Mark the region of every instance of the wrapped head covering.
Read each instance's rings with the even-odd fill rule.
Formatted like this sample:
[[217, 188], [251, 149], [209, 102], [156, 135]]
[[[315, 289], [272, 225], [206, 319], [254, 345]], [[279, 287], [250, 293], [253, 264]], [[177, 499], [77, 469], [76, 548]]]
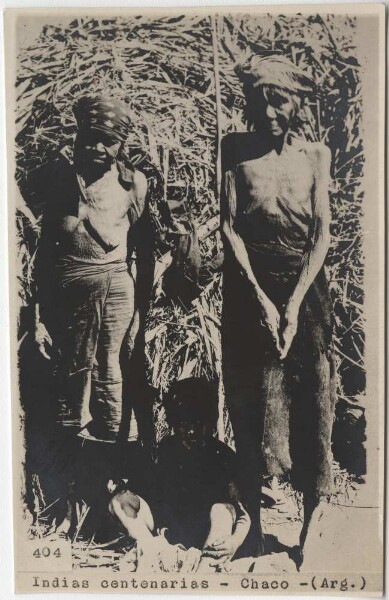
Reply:
[[243, 83], [246, 90], [252, 88], [257, 88], [261, 86], [274, 86], [294, 94], [299, 94], [312, 92], [313, 86], [313, 81], [308, 77], [304, 71], [284, 56], [276, 55], [260, 56], [262, 55], [253, 55], [244, 63], [237, 68], [237, 73]]
[[95, 96], [84, 96], [77, 100], [73, 106], [73, 112], [77, 122], [77, 126], [80, 131], [99, 131], [109, 135], [118, 141], [123, 142], [127, 140], [131, 127], [131, 122], [128, 114], [126, 105], [122, 102], [112, 98], [97, 95]]
[[100, 95], [93, 96], [83, 96], [76, 101], [73, 106], [73, 111], [79, 132], [82, 133], [94, 131], [101, 132], [107, 135], [115, 141], [122, 143], [122, 147], [116, 157], [116, 161], [120, 176], [121, 182], [126, 186], [130, 185], [133, 181], [134, 167], [124, 150], [124, 144], [127, 140], [131, 131], [131, 121], [128, 114], [126, 104], [118, 100]]

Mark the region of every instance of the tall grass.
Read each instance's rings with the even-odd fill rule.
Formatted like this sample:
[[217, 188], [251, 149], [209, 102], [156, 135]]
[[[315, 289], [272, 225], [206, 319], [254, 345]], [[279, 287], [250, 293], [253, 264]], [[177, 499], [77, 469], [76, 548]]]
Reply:
[[[215, 180], [217, 119], [211, 22], [209, 18], [192, 15], [154, 19], [142, 16], [112, 19], [79, 18], [64, 26], [45, 25], [34, 43], [23, 50], [18, 58], [17, 97], [16, 179], [22, 187], [29, 173], [52, 158], [62, 146], [72, 142], [76, 127], [71, 111], [73, 100], [86, 93], [101, 92], [127, 101], [133, 122], [133, 134], [129, 144], [132, 150], [141, 147], [156, 167], [163, 181], [160, 202], [184, 201], [198, 227], [219, 213]], [[223, 133], [244, 129], [242, 114], [243, 101], [241, 87], [234, 71], [234, 64], [253, 52], [278, 49], [311, 74], [317, 86], [317, 98], [306, 105], [297, 132], [306, 139], [324, 141], [332, 151], [332, 242], [327, 264], [336, 321], [335, 330], [339, 397], [351, 402], [358, 401], [364, 392], [363, 265], [361, 220], [363, 208], [363, 195], [360, 187], [364, 160], [361, 120], [360, 66], [355, 57], [355, 20], [344, 15], [300, 15], [290, 16], [227, 14], [216, 19], [221, 89]], [[192, 375], [203, 375], [212, 380], [220, 374], [220, 342], [218, 334], [221, 302], [220, 274], [216, 273], [201, 295], [189, 309], [180, 304], [152, 305], [148, 321], [147, 342], [150, 381], [159, 389], [166, 389], [172, 379]], [[39, 213], [34, 217], [21, 205], [17, 213], [20, 272], [20, 296], [25, 306], [32, 301], [34, 280], [34, 260], [39, 230]], [[201, 244], [204, 259], [220, 251], [219, 235], [215, 233]], [[166, 225], [157, 205], [154, 212], [157, 225], [163, 231]], [[163, 410], [156, 411], [158, 431], [163, 432]]]

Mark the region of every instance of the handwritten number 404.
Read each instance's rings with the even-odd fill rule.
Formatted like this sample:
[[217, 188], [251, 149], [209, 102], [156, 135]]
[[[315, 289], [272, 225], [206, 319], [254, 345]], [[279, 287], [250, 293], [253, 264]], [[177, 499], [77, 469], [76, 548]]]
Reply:
[[48, 547], [45, 547], [41, 548], [37, 548], [33, 553], [34, 557], [39, 559], [43, 557], [43, 558], [47, 558], [52, 555], [53, 556], [57, 558], [61, 558], [61, 552], [60, 548], [57, 548], [57, 549], [53, 551]]

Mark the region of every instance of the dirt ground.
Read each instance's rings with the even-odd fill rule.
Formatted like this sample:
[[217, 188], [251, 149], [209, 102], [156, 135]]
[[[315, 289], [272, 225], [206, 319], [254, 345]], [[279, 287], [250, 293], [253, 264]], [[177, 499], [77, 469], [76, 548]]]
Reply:
[[[273, 503], [271, 507], [265, 506], [270, 504], [268, 497], [262, 496], [267, 500], [262, 508], [262, 515], [261, 519], [265, 538], [265, 556], [258, 558], [246, 558], [233, 561], [228, 565], [228, 571], [241, 573], [252, 572], [292, 573], [297, 571], [295, 562], [289, 556], [291, 549], [299, 544], [299, 536], [302, 523], [301, 503], [298, 497], [290, 488], [274, 490], [273, 494], [278, 497], [277, 502]], [[109, 568], [122, 571], [137, 569], [132, 564], [132, 550], [125, 544], [120, 548], [121, 542], [105, 545], [95, 545], [93, 541], [89, 544], [77, 541], [73, 545], [74, 568]], [[211, 572], [216, 570], [210, 568]]]
[[[335, 468], [336, 493], [328, 499], [323, 500], [315, 510], [310, 525], [305, 545], [304, 560], [300, 568], [301, 572], [343, 572], [368, 571], [370, 562], [380, 551], [382, 541], [378, 539], [377, 516], [378, 507], [369, 506], [364, 497], [365, 487], [362, 482], [355, 482], [345, 471]], [[255, 573], [292, 574], [297, 572], [296, 564], [294, 560], [301, 530], [303, 513], [301, 495], [294, 492], [290, 485], [274, 480], [262, 488], [261, 501], [261, 521], [265, 539], [265, 555], [258, 558], [245, 558], [231, 561], [225, 570], [235, 573]], [[83, 525], [88, 514], [88, 506], [78, 507], [78, 529], [72, 543], [73, 569], [109, 569], [110, 571], [133, 572], [138, 569], [137, 550], [128, 538], [118, 532], [115, 539], [109, 538], [109, 542], [99, 543], [93, 538], [83, 539]], [[30, 537], [43, 537], [52, 542], [59, 536], [55, 531], [55, 523], [48, 523], [43, 513], [39, 522], [30, 528]], [[365, 539], [373, 540], [369, 547], [360, 543]], [[376, 539], [372, 533], [375, 526], [377, 530]], [[209, 568], [209, 572], [215, 572], [215, 568]]]
[[[366, 570], [372, 551], [371, 547], [367, 549], [362, 548], [358, 541], [377, 521], [376, 507], [365, 507], [361, 504], [363, 485], [352, 481], [339, 471], [336, 479], [337, 493], [332, 497], [321, 502], [314, 512], [305, 545], [304, 561], [299, 571], [332, 571]], [[297, 569], [293, 557], [293, 548], [299, 544], [299, 537], [302, 524], [302, 506], [301, 497], [287, 484], [273, 484], [272, 489], [263, 488], [261, 518], [265, 539], [265, 555], [258, 558], [247, 558], [231, 561], [226, 569], [233, 573], [296, 573]], [[114, 544], [96, 545], [93, 541], [88, 544], [76, 541], [73, 545], [74, 568], [107, 568], [123, 571], [136, 571], [136, 564], [132, 563], [131, 550], [123, 539]]]

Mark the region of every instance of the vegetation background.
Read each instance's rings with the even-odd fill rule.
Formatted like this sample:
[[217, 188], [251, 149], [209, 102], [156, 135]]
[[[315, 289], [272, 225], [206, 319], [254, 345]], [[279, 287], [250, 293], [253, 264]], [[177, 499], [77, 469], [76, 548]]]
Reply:
[[[317, 85], [317, 97], [306, 105], [300, 117], [297, 133], [308, 140], [325, 142], [332, 152], [331, 225], [332, 240], [327, 265], [336, 322], [334, 336], [337, 361], [338, 420], [342, 421], [346, 408], [363, 412], [365, 380], [364, 351], [362, 217], [363, 213], [362, 177], [364, 160], [360, 74], [361, 67], [357, 59], [357, 22], [346, 15], [225, 15], [216, 17], [180, 16], [154, 19], [142, 16], [110, 19], [80, 18], [63, 24], [35, 26], [36, 38], [25, 44], [18, 58], [16, 87], [17, 97], [16, 178], [21, 189], [30, 172], [51, 159], [65, 145], [71, 143], [75, 132], [75, 122], [71, 112], [73, 101], [85, 93], [101, 92], [127, 101], [133, 122], [132, 151], [141, 148], [158, 170], [162, 183], [160, 202], [184, 204], [198, 226], [205, 225], [219, 213], [215, 168], [218, 149], [218, 127], [225, 133], [245, 129], [242, 117], [243, 98], [240, 84], [234, 72], [235, 63], [255, 52], [279, 50], [310, 74]], [[201, 374], [216, 381], [220, 372], [220, 343], [221, 273], [216, 271], [207, 281], [200, 296], [188, 307], [179, 302], [153, 303], [148, 320], [147, 343], [150, 382], [159, 390], [165, 389], [174, 378]], [[30, 336], [29, 320], [22, 317], [30, 310], [34, 287], [34, 263], [41, 215], [21, 201], [17, 209], [18, 253], [21, 312], [20, 327], [20, 345]], [[219, 233], [215, 232], [200, 244], [204, 262], [220, 255]], [[165, 432], [163, 413], [157, 406], [156, 423], [159, 436]], [[167, 226], [156, 205], [155, 215], [156, 225], [164, 233]], [[220, 76], [221, 104], [219, 111], [215, 89], [215, 72]], [[231, 443], [231, 431], [224, 411], [225, 436]], [[163, 294], [159, 286], [156, 295], [159, 300]]]

